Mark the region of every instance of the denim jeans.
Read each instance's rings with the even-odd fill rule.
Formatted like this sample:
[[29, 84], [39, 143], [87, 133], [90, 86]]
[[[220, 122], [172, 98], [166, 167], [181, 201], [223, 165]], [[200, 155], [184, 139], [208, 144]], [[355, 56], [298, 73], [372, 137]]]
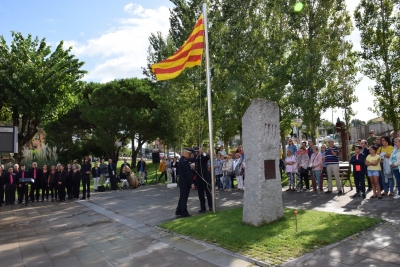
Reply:
[[397, 169], [393, 170], [393, 173], [395, 177], [397, 183], [398, 191], [398, 195], [400, 195], [400, 173], [398, 169], [396, 170]]
[[385, 177], [383, 177], [383, 186], [384, 192], [389, 192], [389, 190], [390, 188], [390, 192], [393, 193], [394, 189], [394, 179], [392, 178], [388, 178], [388, 183], [385, 183]]
[[222, 183], [220, 179], [222, 176], [222, 174], [218, 174], [220, 175], [216, 175], [216, 185], [218, 189], [222, 189], [223, 185], [222, 187]]

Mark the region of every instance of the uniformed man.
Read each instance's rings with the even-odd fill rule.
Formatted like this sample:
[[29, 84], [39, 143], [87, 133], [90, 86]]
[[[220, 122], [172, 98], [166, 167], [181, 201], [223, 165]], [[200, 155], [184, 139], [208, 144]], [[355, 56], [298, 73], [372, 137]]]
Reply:
[[197, 182], [198, 195], [200, 202], [200, 208], [199, 213], [206, 212], [205, 199], [205, 195], [206, 193], [208, 204], [209, 210], [212, 211], [212, 207], [211, 184], [210, 173], [208, 170], [208, 165], [209, 157], [204, 151], [203, 153], [202, 147], [194, 147], [193, 149], [196, 154], [195, 161], [196, 180]]
[[177, 208], [175, 214], [175, 215], [183, 217], [188, 217], [192, 216], [188, 213], [187, 207], [187, 203], [190, 191], [190, 189], [195, 189], [193, 181], [191, 168], [190, 164], [188, 160], [193, 152], [190, 148], [185, 148], [183, 155], [180, 159], [178, 164], [179, 174], [179, 179], [180, 195]]

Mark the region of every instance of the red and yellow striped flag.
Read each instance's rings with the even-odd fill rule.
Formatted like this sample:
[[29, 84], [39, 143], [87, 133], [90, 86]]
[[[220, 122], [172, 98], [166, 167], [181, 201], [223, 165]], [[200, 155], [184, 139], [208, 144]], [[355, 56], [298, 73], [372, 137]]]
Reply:
[[189, 37], [179, 50], [170, 57], [158, 63], [151, 65], [151, 68], [156, 77], [158, 81], [171, 79], [175, 78], [186, 68], [193, 67], [197, 65], [201, 65], [202, 54], [204, 45], [204, 26], [203, 15], [201, 15], [198, 20], [193, 31], [192, 32]]

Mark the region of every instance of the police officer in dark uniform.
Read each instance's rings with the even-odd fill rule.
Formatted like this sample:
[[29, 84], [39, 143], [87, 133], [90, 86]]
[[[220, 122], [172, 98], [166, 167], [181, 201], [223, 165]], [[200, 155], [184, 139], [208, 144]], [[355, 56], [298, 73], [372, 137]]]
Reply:
[[188, 160], [192, 154], [192, 150], [185, 147], [183, 156], [180, 159], [178, 164], [179, 174], [179, 178], [180, 196], [175, 214], [175, 215], [183, 217], [191, 217], [187, 210], [187, 203], [190, 192], [190, 189], [194, 189], [194, 185], [193, 181], [191, 168], [190, 164]]
[[197, 183], [198, 195], [200, 202], [200, 208], [199, 213], [206, 212], [205, 199], [204, 193], [206, 194], [208, 203], [209, 210], [212, 211], [212, 207], [211, 184], [210, 174], [208, 170], [208, 166], [209, 156], [202, 151], [202, 147], [194, 147], [193, 149], [196, 154], [195, 161], [196, 181]]

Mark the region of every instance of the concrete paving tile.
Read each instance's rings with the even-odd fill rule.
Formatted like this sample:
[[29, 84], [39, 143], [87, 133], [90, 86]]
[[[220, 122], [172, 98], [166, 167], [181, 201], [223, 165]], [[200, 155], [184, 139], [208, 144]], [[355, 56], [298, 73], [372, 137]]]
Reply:
[[379, 250], [371, 248], [361, 247], [354, 249], [350, 251], [347, 252], [351, 254], [356, 254], [370, 258], [380, 260], [386, 262], [391, 262], [393, 263], [400, 262], [400, 254], [385, 250]]
[[45, 249], [42, 247], [43, 248], [29, 249], [21, 249], [21, 252], [23, 260], [25, 261], [25, 258], [30, 258], [35, 257], [39, 255], [45, 255], [47, 254]]
[[91, 246], [99, 252], [102, 253], [102, 252], [118, 248], [119, 247], [115, 245], [111, 242], [105, 241], [103, 239], [103, 242], [94, 244], [92, 245]]
[[192, 241], [177, 237], [172, 237], [167, 238], [161, 238], [160, 241], [164, 242], [168, 245], [186, 252], [192, 255], [195, 255], [200, 254], [207, 251], [212, 250], [212, 249], [203, 245], [196, 243]]
[[364, 266], [373, 267], [399, 267], [400, 265], [398, 264], [390, 263], [383, 261], [380, 260], [367, 258], [360, 262], [352, 266], [355, 267], [366, 267]]
[[249, 266], [250, 262], [249, 262], [236, 258], [232, 256], [221, 253], [214, 250], [210, 250], [197, 255], [196, 256], [207, 261], [212, 263], [218, 266], [224, 266], [229, 267], [233, 266], [237, 267], [241, 267], [241, 266], [245, 267]]
[[354, 254], [350, 254], [342, 251], [336, 250], [332, 250], [318, 255], [317, 254], [315, 259], [317, 259], [321, 262], [324, 260], [328, 262], [330, 261], [334, 261], [340, 263], [348, 265], [354, 265], [367, 257], [359, 255]]
[[[383, 249], [383, 250], [392, 251], [390, 252], [400, 253], [400, 244], [395, 243], [391, 243], [391, 244]], [[399, 256], [400, 258], [400, 255]]]
[[127, 249], [119, 248], [115, 248], [110, 250], [100, 252], [107, 260], [111, 261], [115, 261], [119, 259], [123, 259], [128, 258], [130, 257], [131, 253], [127, 252], [129, 250]]
[[27, 267], [36, 267], [47, 266], [51, 267], [54, 266], [49, 257], [45, 254], [44, 255], [40, 255], [35, 257], [28, 258], [24, 258], [23, 261], [24, 266]]
[[13, 267], [19, 267], [23, 266], [23, 262], [21, 257], [17, 257], [5, 258], [0, 257], [0, 261], [2, 266]]
[[69, 267], [74, 266], [79, 267], [84, 265], [79, 261], [77, 257], [73, 256], [70, 257], [54, 259], [52, 262], [54, 266], [55, 267]]
[[0, 262], [3, 262], [3, 260], [12, 259], [21, 259], [22, 262], [22, 252], [21, 254], [20, 248], [15, 248], [14, 250], [8, 251], [0, 251]]

